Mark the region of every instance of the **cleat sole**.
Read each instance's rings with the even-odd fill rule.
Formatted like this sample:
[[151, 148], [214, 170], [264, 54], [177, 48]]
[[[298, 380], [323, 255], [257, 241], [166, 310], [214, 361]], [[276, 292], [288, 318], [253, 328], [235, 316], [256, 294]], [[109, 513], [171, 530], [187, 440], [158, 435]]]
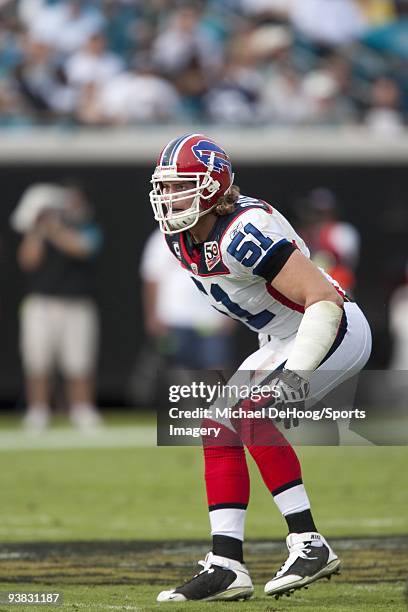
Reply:
[[201, 601], [244, 601], [252, 597], [255, 589], [241, 588], [237, 588], [235, 589], [230, 589], [222, 592], [200, 600]]
[[335, 559], [328, 564], [313, 576], [304, 578], [296, 583], [292, 584], [286, 585], [277, 590], [272, 590], [264, 593], [268, 596], [273, 596], [277, 599], [285, 594], [289, 596], [297, 590], [304, 588], [307, 589], [309, 585], [320, 579], [325, 578], [330, 580], [332, 575], [340, 575], [341, 560]]

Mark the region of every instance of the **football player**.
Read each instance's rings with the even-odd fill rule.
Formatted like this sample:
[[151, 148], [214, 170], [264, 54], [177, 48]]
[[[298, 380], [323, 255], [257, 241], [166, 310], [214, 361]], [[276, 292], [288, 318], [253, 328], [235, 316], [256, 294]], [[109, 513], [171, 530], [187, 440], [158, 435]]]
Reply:
[[[359, 371], [367, 362], [371, 349], [370, 328], [360, 308], [348, 299], [340, 287], [310, 261], [308, 248], [281, 213], [265, 201], [242, 195], [234, 183], [231, 162], [226, 152], [211, 139], [201, 134], [188, 134], [172, 140], [162, 150], [152, 177], [151, 203], [155, 217], [171, 251], [199, 289], [216, 309], [243, 323], [259, 335], [260, 349], [248, 357], [240, 367], [241, 371], [274, 372], [281, 398], [289, 405], [302, 405], [309, 395], [320, 398]], [[201, 563], [203, 569], [184, 585], [160, 593], [157, 601], [218, 600], [246, 599], [252, 596], [253, 586], [243, 558], [244, 523], [249, 497], [249, 480], [244, 445], [253, 457], [265, 482], [288, 526], [287, 544], [289, 556], [282, 566], [265, 586], [265, 593], [279, 597], [339, 571], [340, 560], [316, 527], [303, 481], [299, 461], [291, 445], [285, 440], [272, 421], [265, 422], [260, 437], [255, 441], [240, 424], [230, 421], [223, 423], [225, 444], [204, 444], [205, 477], [212, 537], [212, 549]]]

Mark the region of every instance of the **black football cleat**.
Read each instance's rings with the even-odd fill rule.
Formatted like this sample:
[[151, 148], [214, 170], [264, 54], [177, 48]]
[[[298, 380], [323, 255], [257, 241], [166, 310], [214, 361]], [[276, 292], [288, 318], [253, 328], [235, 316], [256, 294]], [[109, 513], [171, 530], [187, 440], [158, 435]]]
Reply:
[[311, 532], [299, 534], [295, 533], [289, 534], [286, 541], [289, 552], [289, 557], [276, 574], [274, 578], [265, 585], [265, 594], [278, 598], [282, 595], [286, 594], [288, 596], [298, 589], [303, 588], [317, 580], [325, 577], [330, 578], [332, 574], [339, 573], [341, 562], [330, 547], [324, 538], [318, 533]]
[[190, 580], [181, 586], [168, 591], [162, 591], [157, 598], [157, 602], [181, 602], [193, 600], [209, 601], [222, 600], [232, 600], [247, 599], [251, 597], [254, 591], [251, 579], [245, 566], [237, 561], [223, 557], [217, 556], [209, 552], [204, 561], [198, 561], [204, 568]]

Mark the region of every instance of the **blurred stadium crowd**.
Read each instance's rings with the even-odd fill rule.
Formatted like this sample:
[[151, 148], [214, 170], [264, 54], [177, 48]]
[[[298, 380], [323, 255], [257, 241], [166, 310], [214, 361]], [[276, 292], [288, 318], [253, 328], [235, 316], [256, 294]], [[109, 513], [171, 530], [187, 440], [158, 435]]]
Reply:
[[364, 124], [377, 133], [398, 134], [406, 122], [408, 107], [408, 2], [404, 0], [204, 0], [193, 2], [170, 0], [0, 0], [0, 126], [21, 127], [34, 125], [91, 126], [196, 121], [227, 124], [326, 125], [330, 126]]

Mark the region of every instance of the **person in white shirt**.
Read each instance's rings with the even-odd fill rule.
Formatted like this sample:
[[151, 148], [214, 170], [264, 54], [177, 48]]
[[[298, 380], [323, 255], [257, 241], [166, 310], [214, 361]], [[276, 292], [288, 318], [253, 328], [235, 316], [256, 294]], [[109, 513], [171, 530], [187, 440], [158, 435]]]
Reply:
[[100, 33], [96, 33], [90, 37], [82, 49], [70, 57], [66, 63], [65, 68], [68, 81], [71, 85], [80, 88], [90, 84], [97, 84], [101, 85], [122, 71], [124, 67], [120, 57], [106, 49], [106, 40], [104, 35]]
[[178, 118], [181, 100], [178, 92], [172, 84], [156, 74], [149, 62], [145, 63], [138, 62], [133, 70], [124, 72], [114, 76], [92, 92], [82, 112], [86, 122], [116, 125], [123, 125], [131, 123], [156, 122], [163, 122]]
[[196, 6], [184, 5], [175, 11], [156, 38], [152, 48], [152, 59], [163, 73], [169, 76], [176, 76], [188, 68], [192, 60], [196, 60], [203, 70], [213, 73], [221, 67], [222, 59], [222, 53], [220, 45], [206, 33], [200, 26], [201, 13]]
[[352, 42], [362, 35], [367, 26], [366, 20], [358, 4], [353, 0], [293, 0], [290, 4], [290, 18], [293, 25], [299, 32], [316, 43], [331, 46], [343, 45]]
[[212, 308], [194, 286], [175, 260], [167, 246], [160, 231], [156, 229], [150, 236], [145, 245], [141, 262], [141, 274], [143, 285], [144, 319], [146, 333], [151, 337], [158, 340], [169, 365], [193, 369], [218, 369], [228, 366], [231, 359], [231, 332], [234, 326], [229, 319]]
[[90, 36], [102, 30], [104, 23], [104, 19], [101, 13], [95, 8], [86, 6], [79, 0], [66, 0], [53, 5], [40, 7], [33, 11], [32, 16], [27, 25], [30, 34], [34, 39], [42, 41], [49, 44], [62, 54], [67, 55], [75, 52], [83, 46]]

